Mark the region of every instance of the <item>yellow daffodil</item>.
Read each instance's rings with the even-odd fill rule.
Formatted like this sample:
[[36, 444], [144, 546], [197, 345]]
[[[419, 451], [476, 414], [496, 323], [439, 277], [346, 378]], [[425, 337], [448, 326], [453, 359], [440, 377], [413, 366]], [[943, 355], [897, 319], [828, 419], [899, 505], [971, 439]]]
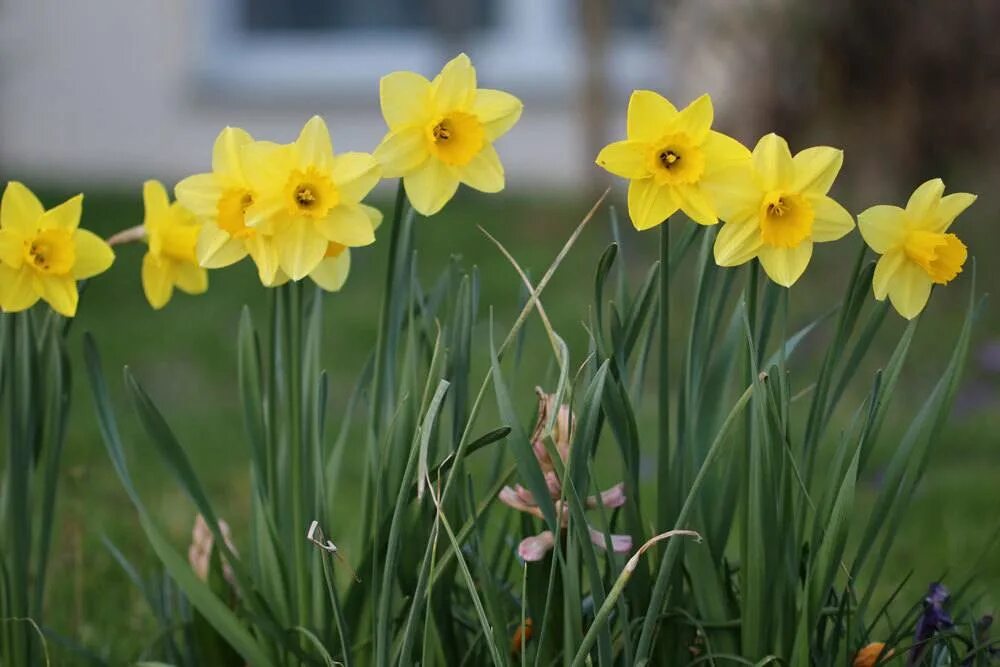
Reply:
[[380, 80], [381, 109], [389, 131], [375, 151], [375, 156], [382, 165], [385, 177], [402, 177], [407, 196], [414, 209], [425, 216], [435, 214], [451, 199], [460, 183], [483, 192], [498, 192], [504, 188], [504, 170], [492, 143], [510, 129], [521, 116], [522, 102], [504, 91], [477, 88], [476, 72], [468, 56], [463, 53], [447, 63], [439, 74], [431, 81], [416, 73], [405, 71], [393, 72]]
[[204, 293], [208, 286], [207, 270], [199, 265], [196, 256], [196, 246], [201, 226], [190, 211], [177, 202], [170, 203], [167, 192], [159, 181], [151, 180], [144, 183], [143, 196], [145, 210], [144, 227], [149, 247], [142, 264], [142, 285], [148, 301], [154, 309], [161, 309], [169, 302], [175, 286], [186, 293], [194, 295]]
[[802, 275], [811, 258], [814, 243], [838, 240], [854, 228], [854, 220], [848, 211], [827, 195], [842, 165], [843, 155], [841, 150], [823, 146], [808, 148], [792, 156], [785, 140], [773, 133], [762, 137], [753, 151], [751, 163], [742, 168], [735, 168], [717, 183], [710, 184], [709, 188], [725, 223], [717, 236], [714, 249], [716, 262], [721, 266], [737, 266], [757, 257], [770, 279], [788, 288]]
[[712, 225], [719, 221], [715, 204], [706, 192], [706, 185], [733, 176], [727, 168], [748, 162], [751, 153], [744, 146], [732, 138], [711, 129], [714, 113], [711, 99], [706, 93], [679, 112], [670, 101], [653, 91], [637, 90], [630, 97], [627, 113], [627, 139], [609, 144], [597, 156], [596, 163], [611, 173], [629, 180], [628, 197], [629, 216], [636, 229], [643, 230], [657, 226], [679, 210], [699, 224]]
[[911, 195], [905, 209], [888, 205], [876, 205], [858, 215], [859, 229], [865, 241], [880, 256], [872, 281], [875, 298], [881, 301], [888, 297], [896, 310], [905, 318], [912, 319], [926, 306], [933, 284], [945, 285], [960, 273], [967, 258], [967, 248], [956, 235], [947, 231], [955, 219], [978, 198], [969, 193], [954, 193], [943, 197], [944, 185], [940, 178], [922, 183]]
[[226, 267], [250, 255], [258, 266], [277, 267], [276, 250], [256, 230], [245, 223], [245, 212], [256, 199], [256, 194], [243, 169], [243, 148], [253, 142], [252, 136], [241, 128], [227, 127], [218, 135], [213, 148], [211, 173], [197, 174], [184, 179], [176, 185], [175, 192], [178, 202], [193, 213], [202, 224], [196, 250], [197, 259], [201, 266], [212, 269]]
[[20, 182], [10, 182], [4, 192], [0, 206], [0, 305], [7, 311], [22, 311], [43, 299], [57, 312], [70, 318], [76, 314], [78, 301], [77, 281], [92, 277], [107, 270], [114, 260], [114, 253], [105, 241], [91, 232], [79, 228], [83, 195], [78, 195], [47, 211], [31, 191]]
[[365, 246], [374, 242], [373, 229], [382, 216], [376, 209], [360, 203], [376, 184], [382, 174], [378, 164], [369, 153], [351, 152], [334, 155], [328, 130], [323, 120], [316, 115], [306, 123], [295, 143], [284, 145], [262, 142], [245, 143], [241, 150], [242, 168], [252, 194], [252, 201], [245, 211], [245, 225], [261, 236], [259, 243], [263, 245], [254, 256], [264, 285], [275, 285], [279, 270], [293, 280], [299, 280], [313, 272], [326, 256], [332, 242], [347, 247]]

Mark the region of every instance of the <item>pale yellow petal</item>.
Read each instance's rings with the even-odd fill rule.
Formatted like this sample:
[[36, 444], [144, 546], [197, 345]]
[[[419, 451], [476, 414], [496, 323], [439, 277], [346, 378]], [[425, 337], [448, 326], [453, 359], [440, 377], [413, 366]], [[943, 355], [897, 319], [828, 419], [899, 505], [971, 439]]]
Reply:
[[637, 230], [646, 230], [666, 221], [679, 207], [679, 202], [669, 187], [658, 185], [652, 178], [630, 181], [628, 192], [628, 207], [630, 219]]
[[346, 249], [335, 257], [326, 257], [320, 263], [308, 276], [323, 289], [332, 292], [340, 290], [346, 281], [350, 268], [350, 251]]
[[902, 245], [905, 241], [907, 231], [904, 216], [904, 210], [898, 207], [889, 205], [877, 205], [867, 209], [858, 215], [858, 225], [860, 233], [868, 246], [877, 253], [884, 254]]
[[954, 193], [949, 195], [942, 197], [936, 210], [932, 217], [933, 221], [928, 231], [941, 233], [946, 232], [958, 215], [970, 206], [976, 201], [977, 196], [969, 193]]
[[374, 157], [382, 166], [384, 178], [396, 178], [407, 174], [418, 168], [426, 162], [430, 155], [428, 148], [428, 143], [424, 129], [417, 126], [410, 126], [394, 131], [389, 131], [374, 152]]
[[945, 187], [943, 181], [939, 178], [926, 181], [922, 184], [912, 193], [905, 207], [908, 219], [917, 224], [925, 224], [932, 219], [933, 214], [938, 206]]
[[297, 158], [297, 166], [301, 169], [306, 169], [314, 167], [324, 171], [329, 169], [333, 160], [333, 148], [329, 132], [325, 122], [320, 116], [313, 116], [307, 121], [295, 142], [295, 150]]
[[709, 178], [716, 173], [733, 167], [748, 165], [751, 158], [751, 152], [740, 142], [724, 134], [714, 131], [709, 131], [701, 145], [701, 149], [705, 158], [705, 168], [703, 180]]
[[11, 285], [15, 281], [17, 272], [12, 268], [0, 262], [0, 312], [3, 312], [7, 310], [5, 306], [6, 300], [6, 295]]
[[714, 255], [716, 263], [720, 266], [727, 267], [737, 266], [753, 259], [757, 254], [762, 245], [760, 230], [755, 221], [741, 223], [735, 223], [729, 222], [722, 225], [714, 243]]
[[[326, 218], [317, 221], [316, 228], [325, 240], [335, 242], [348, 247], [355, 247], [368, 245], [374, 242], [374, 227], [366, 209], [358, 204], [352, 204], [344, 203], [332, 209]], [[294, 279], [298, 279], [294, 273], [290, 273]], [[286, 269], [283, 263], [282, 268]]]
[[90, 278], [106, 271], [113, 263], [115, 256], [110, 246], [101, 238], [88, 230], [80, 228], [74, 233], [75, 255], [75, 260], [72, 270], [72, 277], [78, 280]]
[[451, 167], [436, 159], [429, 159], [419, 168], [403, 177], [404, 186], [408, 199], [415, 210], [423, 215], [428, 216], [435, 214], [452, 198], [459, 184], [459, 179], [455, 170]]
[[328, 246], [328, 241], [318, 231], [310, 219], [294, 219], [282, 228], [280, 232], [273, 236], [273, 240], [277, 253], [280, 268], [293, 280], [300, 280], [313, 270], [322, 259]]
[[79, 297], [76, 282], [72, 277], [66, 276], [43, 275], [35, 277], [42, 292], [42, 298], [58, 313], [66, 317], [75, 317]]
[[44, 212], [44, 207], [35, 195], [22, 183], [15, 181], [10, 181], [5, 189], [0, 204], [0, 227], [10, 230], [19, 230], [23, 232], [34, 232], [37, 228], [38, 221]]
[[794, 174], [791, 187], [792, 191], [807, 194], [825, 195], [829, 191], [841, 168], [843, 161], [843, 151], [827, 146], [818, 146], [805, 149], [797, 153], [793, 159]]
[[476, 115], [482, 124], [487, 140], [494, 141], [508, 131], [520, 118], [523, 108], [522, 102], [515, 96], [504, 91], [489, 89], [478, 89], [475, 93], [475, 97], [472, 107], [472, 113]]
[[181, 290], [192, 295], [197, 295], [206, 292], [208, 288], [208, 273], [206, 269], [189, 262], [177, 262], [174, 267], [174, 277], [176, 286]]
[[933, 283], [929, 275], [919, 266], [909, 261], [905, 261], [900, 264], [888, 286], [888, 294], [890, 301], [899, 314], [908, 319], [913, 319], [922, 312], [929, 299]]
[[220, 133], [216, 139], [213, 147], [212, 162], [212, 169], [216, 174], [223, 175], [236, 181], [240, 181], [244, 178], [241, 159], [242, 147], [253, 142], [252, 135], [240, 128], [227, 126]]
[[283, 272], [279, 269], [275, 275], [272, 282], [268, 283], [264, 283], [266, 287], [278, 287], [287, 283], [290, 281], [290, 278]]
[[196, 256], [200, 265], [206, 268], [216, 269], [232, 265], [244, 258], [247, 254], [246, 244], [241, 240], [233, 238], [213, 222], [208, 221], [203, 224], [200, 231], [196, 248]]
[[146, 297], [152, 308], [158, 310], [164, 307], [169, 301], [173, 292], [172, 267], [169, 260], [161, 259], [151, 253], [147, 253], [143, 259], [141, 275], [143, 289]]
[[812, 241], [804, 241], [797, 246], [790, 248], [774, 247], [763, 245], [758, 252], [758, 257], [764, 270], [773, 282], [785, 287], [789, 287], [795, 283], [804, 272], [811, 258], [813, 246]]
[[3, 308], [9, 312], [17, 312], [25, 310], [31, 307], [40, 299], [41, 295], [35, 285], [34, 272], [28, 268], [24, 270], [18, 270], [10, 269], [7, 274], [0, 274], [0, 277], [5, 277], [9, 279], [7, 283], [3, 295]]
[[495, 150], [491, 144], [487, 143], [466, 165], [457, 168], [460, 181], [466, 185], [481, 192], [494, 193], [501, 191], [504, 187], [505, 181], [503, 167]]
[[341, 202], [358, 202], [366, 196], [375, 187], [381, 176], [381, 168], [377, 160], [370, 153], [356, 152], [349, 152], [336, 155], [333, 159], [332, 168], [332, 179], [339, 193]]
[[893, 248], [880, 257], [876, 265], [872, 281], [873, 292], [876, 299], [880, 301], [884, 300], [888, 294], [891, 285], [896, 274], [903, 264], [907, 261], [905, 253], [902, 249]]
[[190, 176], [185, 178], [176, 184], [174, 190], [177, 201], [196, 216], [203, 220], [215, 218], [218, 214], [218, 202], [224, 190], [215, 174], [204, 173]]
[[704, 177], [700, 183], [701, 188], [711, 200], [719, 218], [728, 222], [741, 223], [756, 220], [764, 194], [757, 184], [751, 166], [747, 162], [720, 170]]
[[766, 191], [777, 190], [786, 190], [790, 188], [794, 172], [792, 157], [785, 139], [773, 133], [770, 133], [761, 138], [754, 149], [752, 155], [753, 163], [762, 186]]
[[674, 131], [686, 134], [695, 142], [701, 142], [707, 135], [714, 119], [714, 108], [709, 94], [703, 94], [678, 113], [671, 123], [671, 127]]
[[359, 206], [366, 215], [372, 225], [373, 230], [377, 230], [383, 221], [383, 216], [382, 212], [375, 208], [361, 203]]
[[635, 90], [630, 96], [627, 113], [627, 137], [631, 140], [647, 142], [657, 139], [662, 135], [666, 126], [677, 114], [676, 108], [665, 98], [654, 91], [646, 90]]
[[816, 242], [825, 242], [838, 240], [853, 230], [855, 225], [853, 217], [843, 206], [831, 198], [824, 195], [808, 198], [813, 209], [814, 217], [812, 232], [812, 240]]
[[394, 131], [408, 125], [421, 125], [431, 121], [429, 112], [431, 84], [426, 78], [416, 73], [407, 71], [397, 71], [382, 77], [379, 84], [380, 104], [383, 116], [389, 129]]
[[467, 54], [461, 53], [446, 64], [432, 83], [432, 97], [439, 111], [445, 111], [453, 109], [469, 107], [473, 102], [476, 90], [476, 72]]
[[288, 172], [296, 167], [292, 147], [287, 145], [282, 145], [267, 141], [255, 141], [243, 146], [241, 150], [241, 160], [245, 176], [252, 187], [255, 191], [266, 196], [269, 191], [279, 190], [284, 187], [288, 177]]
[[83, 194], [79, 194], [45, 212], [38, 220], [38, 229], [63, 229], [72, 231], [78, 228], [82, 213]]
[[674, 193], [681, 209], [691, 220], [699, 224], [708, 226], [717, 224], [718, 220], [712, 202], [698, 186], [689, 184], [682, 184], [674, 188]]
[[0, 228], [0, 264], [4, 264], [14, 269], [20, 269], [24, 260], [24, 246], [28, 239], [33, 238], [34, 230], [32, 230], [32, 236], [22, 236], [21, 232], [14, 229]]
[[153, 180], [148, 180], [143, 184], [144, 220], [144, 224], [148, 230], [163, 221], [167, 215], [170, 205], [168, 195], [163, 185], [159, 181]]
[[258, 269], [259, 278], [264, 286], [273, 286], [279, 270], [279, 261], [276, 246], [271, 238], [258, 234], [246, 239], [246, 248]]
[[596, 164], [612, 174], [629, 179], [644, 178], [650, 174], [647, 165], [648, 145], [637, 141], [626, 140], [611, 143], [601, 150], [596, 159]]

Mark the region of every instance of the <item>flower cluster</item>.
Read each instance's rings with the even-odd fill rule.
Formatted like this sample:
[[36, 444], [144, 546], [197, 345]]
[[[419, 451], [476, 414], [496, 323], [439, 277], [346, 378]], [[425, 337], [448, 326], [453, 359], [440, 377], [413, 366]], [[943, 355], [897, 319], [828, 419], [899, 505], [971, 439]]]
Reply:
[[[538, 399], [538, 416], [531, 438], [534, 455], [542, 471], [550, 496], [554, 503], [559, 523], [563, 531], [568, 526], [569, 508], [566, 501], [562, 499], [563, 483], [546, 446], [545, 431], [551, 416], [556, 411], [551, 437], [556, 452], [563, 466], [568, 462], [573, 439], [575, 419], [568, 405], [556, 406], [555, 396], [546, 394], [539, 388], [535, 388]], [[518, 484], [513, 487], [505, 485], [497, 497], [506, 505], [539, 518], [544, 518], [542, 512], [531, 491]], [[548, 529], [536, 535], [523, 539], [518, 548], [519, 554], [524, 561], [539, 561], [555, 546], [556, 536]], [[625, 504], [624, 484], [619, 483], [596, 496], [587, 497], [584, 502], [587, 509], [616, 508]], [[632, 547], [631, 536], [617, 534], [607, 535], [588, 525], [591, 541], [600, 548], [606, 548], [608, 538], [616, 553], [628, 553]]]
[[[627, 110], [627, 139], [607, 145], [597, 156], [596, 163], [613, 174], [629, 179], [628, 210], [635, 229], [646, 230], [662, 223], [679, 210], [696, 223], [708, 226], [723, 222], [714, 244], [715, 263], [726, 268], [757, 260], [774, 283], [790, 288], [803, 274], [811, 258], [814, 244], [838, 240], [854, 230], [854, 217], [828, 194], [841, 168], [844, 152], [828, 146], [809, 147], [793, 155], [784, 139], [773, 133], [762, 137], [751, 152], [735, 140], [712, 129], [714, 114], [710, 98], [705, 94], [681, 110], [653, 91], [633, 91]], [[942, 197], [944, 186], [939, 178], [919, 186], [904, 209], [881, 205], [870, 208], [858, 216], [862, 237], [880, 257], [872, 287], [877, 300], [888, 298], [901, 315], [911, 320], [925, 308], [933, 284], [947, 284], [960, 273], [968, 254], [965, 245], [947, 229], [957, 216], [977, 198], [962, 192]]]

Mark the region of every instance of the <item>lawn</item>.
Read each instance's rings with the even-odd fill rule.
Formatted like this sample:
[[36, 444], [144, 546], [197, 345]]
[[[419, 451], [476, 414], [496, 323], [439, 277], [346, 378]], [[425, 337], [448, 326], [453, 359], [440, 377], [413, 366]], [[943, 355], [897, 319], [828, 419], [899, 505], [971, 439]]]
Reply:
[[[144, 301], [139, 282], [140, 247], [120, 247], [114, 269], [88, 286], [69, 342], [79, 363], [82, 333], [89, 330], [100, 345], [129, 444], [134, 477], [146, 501], [179, 546], [186, 549], [194, 516], [192, 506], [157, 462], [126, 406], [117, 371], [129, 364], [158, 403], [190, 455], [215, 504], [233, 525], [238, 547], [247, 510], [248, 459], [236, 389], [235, 333], [241, 309], [247, 304], [261, 328], [266, 319], [268, 297], [248, 263], [211, 274], [210, 292], [198, 298], [179, 295], [162, 311], [153, 312]], [[984, 613], [1000, 606], [1000, 549], [984, 552], [1000, 523], [1000, 310], [991, 303], [977, 327], [965, 383], [949, 426], [935, 447], [934, 457], [889, 563], [894, 579], [914, 572], [904, 597], [915, 602], [928, 582], [943, 576], [955, 585], [974, 574]], [[148, 576], [160, 576], [126, 496], [115, 479], [99, 437], [80, 363], [76, 365], [70, 433], [66, 448], [47, 612], [48, 626], [116, 664], [134, 657], [153, 640], [151, 620], [144, 602], [101, 542], [107, 537]], [[493, 306], [497, 322], [510, 323], [520, 296], [515, 272], [478, 226], [495, 235], [534, 276], [540, 276], [592, 202], [588, 199], [485, 197], [464, 191], [441, 215], [417, 225], [420, 272], [428, 281], [453, 257], [467, 267], [477, 266], [481, 280], [480, 340], [487, 333], [488, 307]], [[348, 394], [374, 342], [387, 243], [355, 252], [352, 273], [343, 292], [326, 298], [325, 364], [331, 375], [331, 421], [339, 420]], [[969, 274], [935, 294], [922, 324], [882, 448], [887, 451], [941, 373], [968, 296]], [[542, 297], [549, 317], [568, 343], [576, 366], [586, 357], [587, 337], [583, 324], [593, 300], [593, 267], [611, 237], [605, 210], [590, 224]], [[792, 293], [791, 329], [797, 329], [827, 309], [827, 301], [839, 300], [843, 288], [824, 279], [855, 256], [860, 239], [855, 236], [819, 249], [806, 277]], [[87, 195], [83, 224], [105, 235], [142, 221], [137, 191]], [[516, 384], [525, 425], [532, 419], [532, 387], [546, 382], [547, 353], [543, 336], [536, 336], [524, 353]], [[640, 281], [656, 253], [656, 233], [641, 234], [625, 229], [622, 253], [630, 280]], [[958, 224], [973, 254], [988, 260], [998, 243], [984, 223], [996, 212], [982, 208]], [[892, 312], [865, 364], [866, 378], [885, 362], [904, 325]], [[820, 341], [808, 340], [790, 368], [814, 368]], [[999, 284], [1000, 269], [986, 260], [979, 265], [979, 292]], [[683, 310], [693, 286], [693, 276], [682, 270], [675, 286], [676, 304]], [[648, 400], [640, 417], [643, 433], [654, 432], [654, 407]], [[844, 403], [843, 419], [858, 406], [864, 388], [858, 385]], [[645, 444], [647, 479], [654, 478], [653, 442]], [[349, 517], [351, 489], [337, 489]], [[880, 482], [876, 473], [861, 482], [874, 492]], [[50, 190], [42, 199], [50, 205], [61, 193]], [[490, 413], [481, 419], [484, 429], [496, 424]]]

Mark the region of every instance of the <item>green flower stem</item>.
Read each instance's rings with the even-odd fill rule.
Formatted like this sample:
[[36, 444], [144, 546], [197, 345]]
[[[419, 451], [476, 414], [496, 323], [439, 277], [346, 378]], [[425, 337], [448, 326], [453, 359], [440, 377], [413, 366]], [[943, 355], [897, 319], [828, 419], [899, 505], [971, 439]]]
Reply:
[[679, 492], [668, 482], [671, 468], [670, 445], [671, 418], [670, 413], [670, 369], [669, 346], [670, 318], [670, 284], [671, 280], [670, 261], [670, 223], [669, 218], [660, 225], [659, 316], [659, 366], [657, 411], [658, 419], [658, 493], [659, 509], [657, 526], [661, 530], [666, 530], [671, 520], [672, 507], [671, 498]]
[[308, 626], [308, 606], [309, 592], [306, 577], [309, 569], [305, 551], [304, 499], [302, 493], [304, 440], [302, 436], [303, 430], [302, 389], [303, 368], [302, 341], [302, 284], [290, 281], [286, 286], [288, 301], [287, 333], [289, 385], [289, 407], [288, 414], [290, 434], [289, 440], [291, 472], [291, 490], [292, 527], [297, 615], [300, 624]]

